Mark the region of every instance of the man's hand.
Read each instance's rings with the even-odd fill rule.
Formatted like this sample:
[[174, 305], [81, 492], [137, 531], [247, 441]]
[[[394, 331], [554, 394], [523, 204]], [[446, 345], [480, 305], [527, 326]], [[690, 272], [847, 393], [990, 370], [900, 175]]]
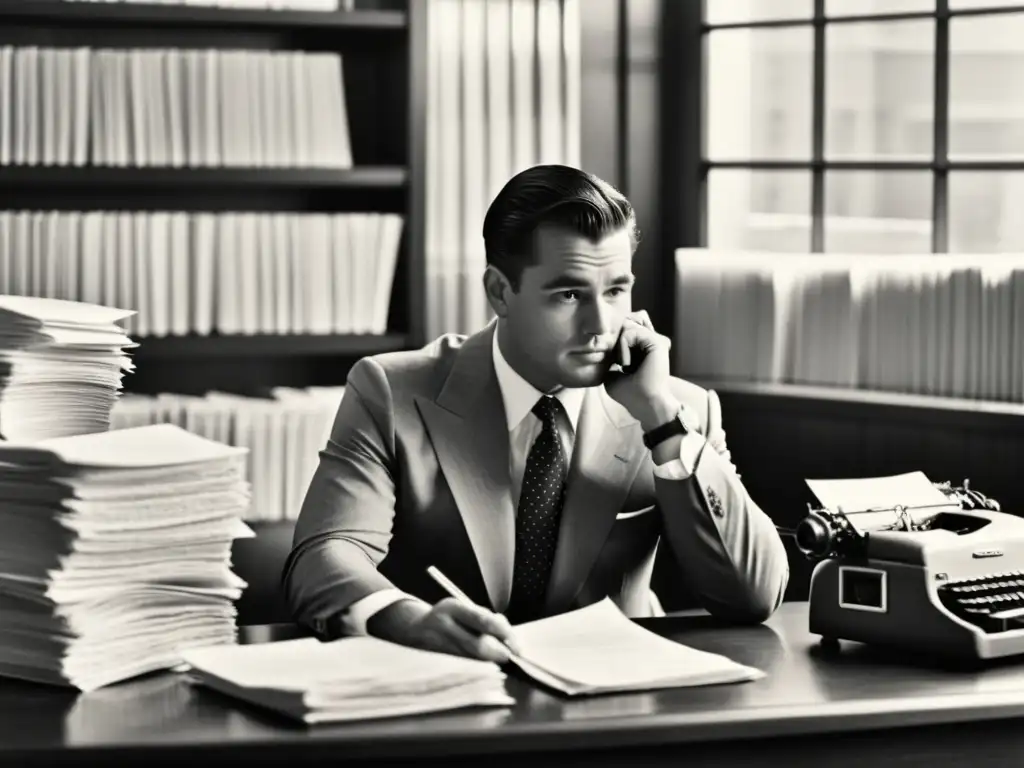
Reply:
[[645, 432], [668, 421], [677, 414], [679, 406], [670, 389], [670, 356], [671, 340], [657, 333], [646, 312], [641, 310], [627, 317], [619, 336], [617, 354], [621, 371], [612, 369], [606, 377], [605, 388], [609, 395], [629, 411], [632, 416], [639, 420]]
[[468, 606], [453, 598], [445, 598], [432, 607], [419, 601], [402, 600], [392, 604], [372, 617], [368, 623], [367, 630], [370, 634], [386, 640], [418, 648], [500, 663], [509, 661], [509, 650], [503, 642], [516, 649], [512, 628], [505, 617], [478, 606]]

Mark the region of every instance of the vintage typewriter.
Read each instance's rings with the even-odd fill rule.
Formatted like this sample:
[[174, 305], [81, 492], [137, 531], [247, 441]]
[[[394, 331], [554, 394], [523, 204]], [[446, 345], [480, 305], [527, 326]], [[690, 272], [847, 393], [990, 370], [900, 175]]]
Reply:
[[[793, 532], [798, 548], [811, 560], [819, 560], [812, 573], [809, 595], [809, 630], [834, 647], [842, 639], [902, 649], [933, 656], [980, 661], [1024, 653], [1024, 520], [1000, 510], [999, 503], [971, 489], [966, 479], [961, 487], [933, 483], [950, 503], [939, 505], [941, 511], [898, 507], [845, 512], [807, 506], [809, 513]], [[872, 513], [875, 527], [867, 531], [856, 523], [856, 514]], [[887, 522], [878, 524], [879, 512]]]

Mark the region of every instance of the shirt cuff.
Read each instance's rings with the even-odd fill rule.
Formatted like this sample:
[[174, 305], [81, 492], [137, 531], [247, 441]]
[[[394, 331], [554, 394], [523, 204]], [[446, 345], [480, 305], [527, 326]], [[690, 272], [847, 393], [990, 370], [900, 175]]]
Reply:
[[377, 613], [398, 601], [405, 599], [418, 599], [398, 589], [384, 589], [373, 593], [351, 604], [340, 619], [347, 635], [367, 635], [366, 627], [369, 620]]
[[679, 458], [654, 467], [654, 473], [658, 478], [669, 480], [686, 480], [695, 472], [706, 443], [705, 437], [695, 432], [689, 432], [680, 442]]

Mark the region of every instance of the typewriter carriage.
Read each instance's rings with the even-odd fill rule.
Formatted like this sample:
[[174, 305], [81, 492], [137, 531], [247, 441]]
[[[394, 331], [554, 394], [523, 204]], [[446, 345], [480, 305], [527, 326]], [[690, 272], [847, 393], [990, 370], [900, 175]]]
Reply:
[[[866, 535], [859, 532], [850, 519], [852, 515], [867, 513], [892, 512], [892, 522], [879, 530], [894, 531], [920, 531], [938, 527], [956, 529], [974, 529], [985, 522], [972, 523], [956, 516], [941, 513], [921, 523], [915, 523], [911, 509], [898, 505], [885, 509], [875, 509], [847, 512], [814, 507], [808, 503], [808, 513], [792, 531], [797, 548], [811, 561], [837, 557], [856, 557], [864, 553], [866, 542]], [[959, 505], [962, 510], [981, 509], [992, 511], [1001, 511], [1000, 503], [970, 488], [970, 479], [965, 479], [962, 486], [952, 486], [950, 482], [933, 483], [951, 502]]]

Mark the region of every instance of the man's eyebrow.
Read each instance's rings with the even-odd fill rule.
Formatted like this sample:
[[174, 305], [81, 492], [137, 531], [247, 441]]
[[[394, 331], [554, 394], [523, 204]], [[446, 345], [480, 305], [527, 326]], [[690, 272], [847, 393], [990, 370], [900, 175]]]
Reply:
[[[541, 290], [564, 290], [590, 287], [590, 283], [580, 277], [569, 274], [563, 274], [552, 278], [541, 286]], [[634, 276], [627, 273], [623, 273], [612, 280], [610, 285], [617, 286], [625, 286], [632, 285], [635, 280]]]

